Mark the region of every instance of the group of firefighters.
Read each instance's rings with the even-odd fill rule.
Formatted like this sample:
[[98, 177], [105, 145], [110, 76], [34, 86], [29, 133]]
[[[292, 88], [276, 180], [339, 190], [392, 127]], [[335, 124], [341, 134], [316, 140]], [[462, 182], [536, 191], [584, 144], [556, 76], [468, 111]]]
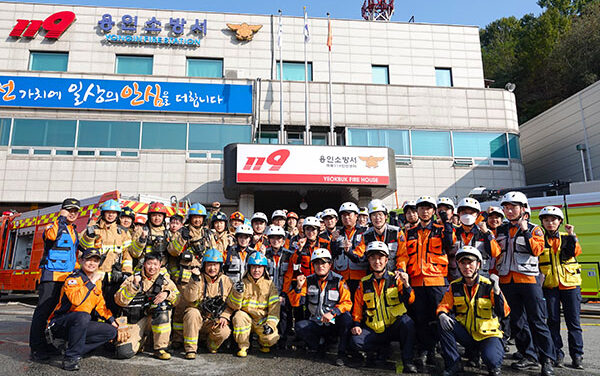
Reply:
[[573, 369], [582, 369], [583, 341], [580, 320], [580, 267], [575, 258], [582, 252], [572, 225], [566, 224], [560, 207], [544, 207], [539, 214], [542, 227], [531, 223], [527, 197], [519, 192], [509, 192], [501, 199], [501, 206], [482, 210], [479, 201], [465, 197], [456, 206], [451, 199], [425, 196], [404, 203], [401, 216], [392, 215], [381, 200], [374, 199], [364, 209], [351, 202], [343, 203], [338, 211], [328, 208], [314, 216], [302, 217], [285, 210], [277, 210], [269, 217], [258, 211], [249, 220], [239, 211], [229, 215], [217, 210], [209, 212], [199, 202], [190, 206], [186, 217], [176, 214], [168, 218], [166, 206], [157, 202], [149, 204], [147, 219], [111, 199], [101, 204], [99, 216], [78, 233], [74, 225], [81, 209], [78, 199], [65, 199], [58, 219], [44, 231], [45, 249], [39, 295], [30, 330], [31, 360], [44, 361], [61, 350], [64, 370], [79, 370], [81, 356], [104, 344], [113, 345], [117, 358], [130, 358], [143, 349], [153, 349], [155, 358], [169, 360], [169, 349], [183, 349], [186, 359], [195, 359], [200, 344], [213, 354], [225, 343], [236, 347], [238, 357], [246, 357], [255, 337], [262, 353], [269, 353], [272, 347], [290, 348], [302, 342], [311, 356], [321, 356], [337, 342], [336, 365], [385, 362], [391, 355], [391, 342], [399, 342], [404, 373], [416, 373], [435, 363], [436, 350], [444, 358], [444, 375], [456, 375], [464, 366], [479, 367], [482, 361], [490, 375], [499, 375], [509, 341], [514, 339], [517, 349], [511, 367], [518, 370], [541, 370], [542, 375], [554, 375], [554, 367], [562, 367], [564, 355], [560, 329], [561, 305], [568, 330], [568, 348]]

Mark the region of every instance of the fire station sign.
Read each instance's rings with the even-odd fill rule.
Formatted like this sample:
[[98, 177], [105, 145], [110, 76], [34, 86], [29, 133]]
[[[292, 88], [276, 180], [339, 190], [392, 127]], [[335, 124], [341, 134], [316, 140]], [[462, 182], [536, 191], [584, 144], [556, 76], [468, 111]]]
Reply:
[[207, 113], [252, 114], [252, 85], [182, 83], [143, 81], [133, 81], [61, 78], [14, 76], [0, 76], [0, 107], [22, 107], [45, 108], [80, 109], [120, 110]]
[[236, 183], [259, 183], [304, 184], [347, 185], [369, 186], [387, 186], [390, 181], [390, 168], [388, 148], [358, 147], [338, 147], [291, 145], [237, 144]]

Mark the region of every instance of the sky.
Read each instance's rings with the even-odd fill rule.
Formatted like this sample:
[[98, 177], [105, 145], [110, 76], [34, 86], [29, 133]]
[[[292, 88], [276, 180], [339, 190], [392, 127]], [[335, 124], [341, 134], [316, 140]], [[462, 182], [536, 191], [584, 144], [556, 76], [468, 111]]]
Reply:
[[[214, 1], [202, 0], [198, 1], [182, 0], [159, 1], [153, 0], [131, 0], [127, 1], [107, 0], [22, 0], [18, 2], [106, 6], [181, 10], [221, 12], [230, 13], [265, 14], [276, 14], [280, 8], [284, 15], [295, 16], [302, 16], [302, 6], [306, 6], [309, 17], [325, 17], [327, 12], [331, 13], [332, 18], [349, 19], [360, 19], [363, 0], [286, 0], [282, 1], [264, 0], [244, 0]], [[539, 14], [541, 9], [535, 0], [433, 0], [408, 1], [395, 0], [395, 11], [392, 21], [405, 22], [414, 16], [416, 22], [485, 26], [498, 18], [512, 16], [519, 18], [528, 13]]]

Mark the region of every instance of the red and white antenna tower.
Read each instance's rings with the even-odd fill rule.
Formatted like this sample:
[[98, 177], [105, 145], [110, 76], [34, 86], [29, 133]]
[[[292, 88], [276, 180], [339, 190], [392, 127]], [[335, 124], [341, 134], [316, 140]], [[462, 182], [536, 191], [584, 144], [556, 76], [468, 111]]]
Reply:
[[394, 0], [365, 0], [361, 9], [363, 18], [370, 21], [384, 21], [389, 22], [394, 12]]

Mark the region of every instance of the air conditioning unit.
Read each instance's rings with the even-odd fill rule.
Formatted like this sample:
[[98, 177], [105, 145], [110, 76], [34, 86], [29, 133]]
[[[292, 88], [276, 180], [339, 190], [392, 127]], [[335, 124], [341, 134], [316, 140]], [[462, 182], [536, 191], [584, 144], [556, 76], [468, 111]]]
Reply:
[[453, 166], [456, 167], [472, 167], [474, 163], [472, 158], [454, 158], [454, 161]]
[[237, 79], [238, 77], [238, 71], [236, 70], [225, 70], [225, 78], [230, 79]]
[[412, 165], [412, 158], [408, 157], [403, 157], [397, 156], [396, 155], [395, 160], [396, 165], [407, 166], [408, 166]]

